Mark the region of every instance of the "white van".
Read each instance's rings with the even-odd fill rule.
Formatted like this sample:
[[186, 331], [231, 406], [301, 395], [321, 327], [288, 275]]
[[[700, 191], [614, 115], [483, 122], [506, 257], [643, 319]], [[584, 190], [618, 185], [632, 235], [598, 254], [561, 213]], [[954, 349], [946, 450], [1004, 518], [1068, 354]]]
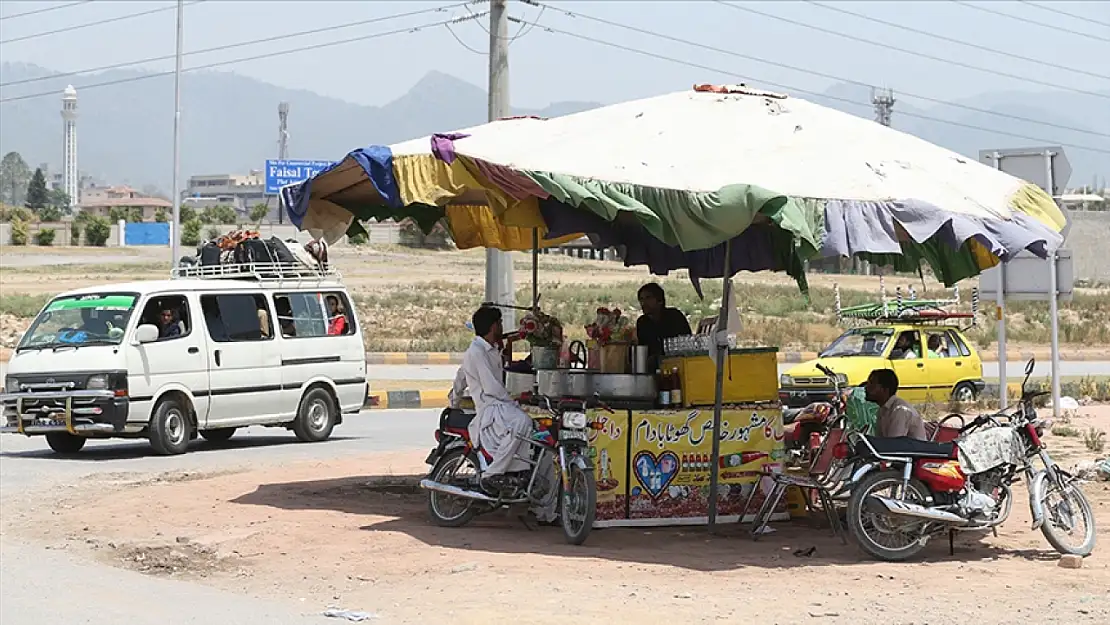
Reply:
[[147, 438], [158, 454], [182, 454], [197, 434], [210, 441], [227, 441], [239, 427], [258, 425], [288, 428], [302, 441], [325, 441], [345, 414], [358, 413], [368, 394], [363, 340], [350, 298], [336, 272], [284, 264], [175, 267], [170, 280], [103, 285], [66, 292], [50, 301], [32, 323], [10, 358], [5, 382], [0, 432], [45, 436], [52, 450], [66, 454], [79, 452], [88, 438]]

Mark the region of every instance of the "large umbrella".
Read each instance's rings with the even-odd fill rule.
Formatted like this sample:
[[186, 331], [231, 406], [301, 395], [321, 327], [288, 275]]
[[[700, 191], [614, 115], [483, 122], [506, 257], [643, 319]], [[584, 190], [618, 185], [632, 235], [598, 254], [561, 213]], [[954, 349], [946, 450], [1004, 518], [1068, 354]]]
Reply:
[[[699, 86], [691, 90], [611, 106], [550, 120], [512, 119], [396, 145], [358, 149], [310, 180], [284, 188], [281, 196], [294, 224], [330, 239], [362, 230], [359, 221], [411, 218], [427, 231], [439, 220], [447, 223], [460, 247], [484, 246], [517, 251], [590, 233], [598, 244], [624, 246], [626, 264], [646, 265], [656, 274], [687, 267], [696, 286], [699, 278], [729, 276], [741, 270], [783, 270], [804, 286], [804, 260], [821, 255], [858, 257], [904, 269], [918, 269], [924, 260], [943, 283], [952, 285], [1026, 249], [1043, 258], [1060, 244], [1065, 219], [1051, 197], [1036, 186], [922, 140], [866, 120], [785, 95], [737, 86]], [[717, 468], [727, 315], [723, 305], [718, 325], [716, 391], [709, 520], [712, 528], [716, 515]], [[730, 280], [726, 280], [723, 302], [728, 301]]]

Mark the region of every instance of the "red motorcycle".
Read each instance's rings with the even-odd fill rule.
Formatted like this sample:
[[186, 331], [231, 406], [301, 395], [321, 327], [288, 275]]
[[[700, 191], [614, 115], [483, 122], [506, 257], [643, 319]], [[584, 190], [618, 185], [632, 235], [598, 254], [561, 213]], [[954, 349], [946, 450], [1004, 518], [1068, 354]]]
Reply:
[[[1093, 551], [1096, 539], [1093, 510], [1079, 487], [1078, 479], [1060, 468], [1050, 457], [1042, 441], [1043, 427], [1037, 416], [1033, 400], [1046, 394], [1025, 389], [1035, 361], [1028, 361], [1022, 397], [1014, 411], [979, 416], [962, 428], [956, 441], [943, 443], [921, 441], [905, 437], [889, 439], [853, 434], [855, 470], [851, 478], [847, 523], [850, 531], [863, 550], [879, 560], [904, 561], [921, 552], [930, 537], [948, 532], [950, 544], [955, 531], [994, 529], [1008, 518], [1013, 503], [1010, 487], [1024, 475], [1028, 489], [1034, 529], [1041, 529], [1049, 543], [1060, 553], [1087, 556]], [[1034, 467], [1033, 459], [1040, 458], [1043, 468]]]

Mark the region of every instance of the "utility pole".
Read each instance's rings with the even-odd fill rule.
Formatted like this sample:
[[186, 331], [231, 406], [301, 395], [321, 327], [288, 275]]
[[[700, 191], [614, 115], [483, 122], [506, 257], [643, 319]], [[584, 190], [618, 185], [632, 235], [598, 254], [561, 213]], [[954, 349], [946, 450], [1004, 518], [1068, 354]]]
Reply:
[[891, 122], [893, 107], [896, 101], [892, 89], [886, 88], [880, 89], [872, 88], [871, 93], [871, 100], [873, 104], [875, 112], [875, 121], [887, 127], [891, 126]]
[[175, 102], [173, 148], [173, 179], [172, 188], [173, 198], [172, 221], [170, 237], [171, 257], [171, 267], [175, 267], [180, 258], [181, 218], [180, 157], [181, 96], [181, 79], [183, 44], [183, 0], [177, 1], [176, 21], [175, 88]]
[[[283, 161], [288, 159], [288, 124], [289, 102], [280, 102], [278, 107], [279, 127], [278, 150], [278, 159]], [[278, 203], [278, 209], [279, 225], [284, 223], [283, 216], [283, 212], [280, 201]], [[267, 206], [270, 205], [267, 198]]]
[[[490, 0], [489, 27], [490, 40], [489, 49], [488, 104], [488, 120], [492, 122], [510, 115], [509, 92], [509, 66], [508, 51], [509, 45], [507, 0]], [[511, 306], [515, 305], [515, 295], [512, 259], [510, 253], [494, 249], [486, 249], [486, 260], [485, 299], [490, 302]], [[504, 325], [511, 329], [516, 327], [515, 312], [512, 308], [507, 308], [503, 310]]]

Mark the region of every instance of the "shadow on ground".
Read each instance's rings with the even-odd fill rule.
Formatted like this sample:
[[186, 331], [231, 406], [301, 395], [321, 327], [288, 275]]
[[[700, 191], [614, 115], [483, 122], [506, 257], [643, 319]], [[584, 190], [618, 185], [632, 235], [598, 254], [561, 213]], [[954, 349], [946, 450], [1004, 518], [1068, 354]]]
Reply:
[[[43, 449], [0, 452], [0, 457], [88, 462], [118, 460], [127, 460], [148, 457], [156, 457], [157, 455], [146, 440], [136, 439], [130, 440], [124, 439], [107, 444], [88, 445], [76, 454], [59, 454], [48, 448], [44, 437], [42, 440]], [[221, 442], [212, 442], [199, 438], [191, 442], [187, 454], [222, 451], [247, 450], [257, 448], [276, 447], [299, 444], [309, 444], [318, 445], [357, 439], [357, 437], [332, 436], [328, 440], [315, 443], [303, 443], [291, 435], [281, 435], [265, 436], [252, 435]]]
[[[348, 527], [369, 533], [392, 532], [404, 534], [431, 546], [491, 553], [534, 553], [565, 557], [603, 558], [628, 563], [666, 565], [701, 571], [728, 571], [746, 567], [785, 568], [832, 565], [852, 567], [845, 571], [873, 574], [867, 567], [877, 565], [850, 540], [845, 546], [826, 525], [807, 520], [774, 523], [775, 532], [753, 542], [746, 525], [724, 524], [711, 536], [704, 526], [645, 528], [596, 528], [583, 547], [565, 545], [560, 527], [527, 527], [519, 518], [520, 511], [498, 511], [479, 517], [464, 528], [440, 528], [428, 520], [426, 493], [416, 485], [422, 476], [362, 476], [337, 479], [259, 485], [256, 490], [233, 499], [231, 503], [288, 510], [329, 510], [344, 513]], [[1059, 557], [1049, 551], [1005, 551], [984, 542], [990, 533], [971, 533], [957, 536], [955, 555], [949, 555], [946, 538], [934, 539], [918, 559], [929, 561], [982, 561], [1005, 557], [1047, 561]]]

